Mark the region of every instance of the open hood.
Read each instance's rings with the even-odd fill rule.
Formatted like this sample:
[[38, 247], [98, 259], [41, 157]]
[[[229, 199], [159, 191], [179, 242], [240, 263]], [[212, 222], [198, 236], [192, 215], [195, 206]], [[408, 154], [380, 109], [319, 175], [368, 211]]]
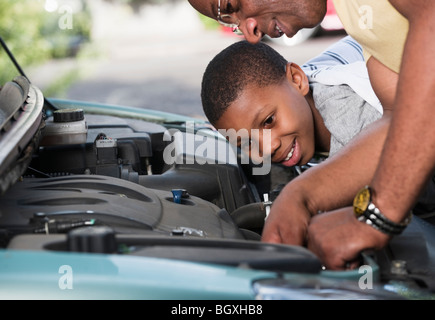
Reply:
[[42, 109], [43, 111], [44, 100], [42, 94], [39, 89], [30, 84], [28, 80], [22, 76], [18, 76], [12, 81], [5, 83], [0, 90], [0, 192], [2, 195], [25, 171], [31, 160], [32, 155], [38, 143], [41, 129], [44, 125]]

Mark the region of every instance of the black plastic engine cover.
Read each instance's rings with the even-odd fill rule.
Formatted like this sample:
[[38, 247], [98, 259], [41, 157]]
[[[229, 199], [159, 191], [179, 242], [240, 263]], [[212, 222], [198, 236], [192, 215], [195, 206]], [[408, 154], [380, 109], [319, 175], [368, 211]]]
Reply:
[[79, 175], [63, 177], [40, 179], [31, 178], [15, 184], [0, 200], [0, 240], [7, 249], [70, 251], [92, 253], [111, 253], [212, 263], [268, 270], [316, 273], [321, 270], [321, 264], [313, 254], [303, 247], [269, 244], [245, 238], [246, 233], [236, 226], [228, 212], [211, 203], [194, 196], [186, 196], [181, 199], [181, 203], [175, 203], [171, 192], [147, 188], [128, 181], [112, 177], [93, 175]]
[[196, 197], [191, 196], [182, 199], [181, 204], [174, 203], [172, 193], [167, 191], [150, 189], [128, 181], [112, 177], [93, 175], [75, 175], [63, 177], [40, 179], [31, 178], [15, 184], [0, 200], [0, 227], [8, 226], [12, 229], [25, 229], [31, 233], [45, 232], [43, 228], [52, 228], [51, 233], [67, 232], [69, 224], [73, 225], [83, 223], [83, 225], [102, 225], [111, 227], [118, 233], [146, 233], [152, 232], [156, 234], [169, 235], [180, 230], [192, 236], [201, 237], [240, 239], [244, 238], [242, 234], [234, 224], [226, 211], [219, 208], [211, 203]]

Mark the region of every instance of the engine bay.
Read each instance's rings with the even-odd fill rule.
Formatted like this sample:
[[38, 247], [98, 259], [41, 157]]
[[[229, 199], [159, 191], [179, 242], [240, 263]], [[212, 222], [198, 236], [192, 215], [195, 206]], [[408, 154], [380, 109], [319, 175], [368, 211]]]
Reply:
[[[268, 244], [259, 242], [268, 203], [258, 191], [270, 187], [269, 175], [258, 182], [249, 177], [250, 164], [241, 167], [228, 144], [209, 129], [204, 130], [206, 137], [198, 139], [198, 130], [169, 130], [164, 125], [135, 119], [84, 113], [82, 109], [69, 108], [56, 111], [42, 121], [39, 137], [27, 166], [16, 183], [12, 184], [0, 199], [0, 243], [3, 248], [14, 249], [126, 254], [235, 265], [241, 264], [270, 270], [320, 272], [321, 266], [319, 260], [304, 248]], [[197, 153], [198, 145], [206, 149], [227, 150], [226, 159], [220, 161], [204, 153]], [[195, 142], [189, 149], [189, 141]], [[170, 147], [170, 162], [167, 151]], [[258, 250], [264, 253], [259, 257]], [[28, 104], [26, 108], [36, 107]]]
[[[124, 255], [161, 258], [208, 263], [279, 272], [292, 272], [318, 274], [323, 272], [320, 260], [305, 247], [265, 243], [260, 241], [265, 218], [272, 202], [286, 183], [308, 168], [287, 168], [274, 164], [267, 175], [252, 175], [255, 164], [241, 162], [239, 153], [212, 129], [203, 127], [196, 128], [194, 123], [159, 123], [132, 117], [124, 117], [95, 112], [88, 112], [70, 102], [51, 112], [42, 112], [45, 102], [39, 89], [18, 78], [8, 90], [2, 89], [0, 99], [14, 102], [14, 107], [2, 111], [1, 146], [9, 153], [2, 160], [0, 208], [0, 248], [8, 250], [21, 250]], [[381, 271], [381, 281], [403, 281], [419, 288], [434, 290], [435, 240], [434, 226], [416, 216], [404, 233], [391, 241], [387, 249], [370, 254]]]

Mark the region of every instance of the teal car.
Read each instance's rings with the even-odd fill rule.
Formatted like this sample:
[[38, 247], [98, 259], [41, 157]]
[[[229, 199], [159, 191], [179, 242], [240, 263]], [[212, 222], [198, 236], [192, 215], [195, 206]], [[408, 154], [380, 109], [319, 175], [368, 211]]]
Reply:
[[283, 184], [310, 167], [288, 169], [272, 164], [263, 175], [253, 174], [264, 167], [248, 160], [205, 121], [174, 114], [136, 108], [47, 98], [27, 77], [2, 40], [2, 60], [8, 59], [17, 76], [2, 84], [0, 97], [0, 299], [83, 299], [210, 300], [252, 300], [252, 303], [220, 305], [212, 309], [188, 309], [182, 304], [175, 304], [171, 314], [185, 314], [189, 311], [218, 314], [259, 314], [263, 312], [260, 300], [387, 299], [434, 299], [435, 228], [417, 216], [401, 236], [396, 237], [384, 251], [362, 253], [360, 267], [354, 270], [342, 271], [325, 270], [318, 258], [304, 247], [264, 243], [260, 241], [262, 228], [270, 206]]

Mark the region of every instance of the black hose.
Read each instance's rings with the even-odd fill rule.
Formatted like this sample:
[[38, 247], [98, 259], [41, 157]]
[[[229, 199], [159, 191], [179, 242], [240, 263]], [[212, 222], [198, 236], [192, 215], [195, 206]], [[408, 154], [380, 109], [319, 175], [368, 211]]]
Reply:
[[238, 227], [241, 228], [250, 230], [257, 229], [262, 229], [266, 215], [266, 210], [264, 205], [262, 202], [250, 203], [252, 204], [245, 205], [235, 210], [231, 213], [231, 217]]

